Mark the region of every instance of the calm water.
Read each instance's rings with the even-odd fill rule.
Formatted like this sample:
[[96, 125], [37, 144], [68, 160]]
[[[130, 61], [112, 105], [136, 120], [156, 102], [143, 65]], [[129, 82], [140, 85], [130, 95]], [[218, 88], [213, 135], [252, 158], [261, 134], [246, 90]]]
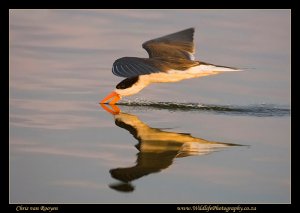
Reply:
[[[290, 10], [10, 10], [10, 203], [290, 203], [291, 195], [290, 82], [291, 75], [290, 60]], [[118, 58], [124, 56], [148, 57], [141, 45], [144, 41], [195, 26], [196, 58], [211, 63], [242, 68], [245, 72], [229, 73], [170, 84], [158, 84], [150, 86], [137, 95], [124, 99], [117, 107], [99, 106], [99, 101], [109, 93], [121, 79], [111, 74], [111, 64]], [[122, 110], [118, 115], [113, 115], [117, 110]]]

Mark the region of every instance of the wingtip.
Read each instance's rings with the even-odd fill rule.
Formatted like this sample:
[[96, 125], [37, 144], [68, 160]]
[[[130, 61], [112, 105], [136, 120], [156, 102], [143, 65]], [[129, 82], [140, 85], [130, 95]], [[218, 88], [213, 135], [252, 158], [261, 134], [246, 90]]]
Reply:
[[190, 30], [195, 31], [195, 27], [192, 27], [188, 28], [184, 30], [181, 31], [183, 31]]

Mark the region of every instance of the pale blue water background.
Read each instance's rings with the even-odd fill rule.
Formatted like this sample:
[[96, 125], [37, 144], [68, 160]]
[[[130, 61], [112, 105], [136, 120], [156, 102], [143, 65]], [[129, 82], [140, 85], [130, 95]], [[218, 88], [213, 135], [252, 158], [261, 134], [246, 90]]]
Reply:
[[[10, 203], [289, 203], [291, 198], [291, 163], [290, 110], [291, 48], [291, 10], [10, 10], [10, 54], [10, 138]], [[239, 144], [244, 146], [231, 147], [205, 155], [175, 158], [172, 165], [160, 172], [147, 175], [132, 182], [133, 191], [126, 193], [114, 190], [108, 186], [119, 182], [108, 173], [111, 169], [134, 166], [138, 151], [135, 146], [138, 142], [130, 133], [116, 126], [112, 117], [97, 104], [123, 79], [111, 74], [111, 65], [118, 57], [129, 56], [148, 57], [141, 45], [144, 41], [195, 26], [196, 59], [216, 64], [245, 68], [245, 72], [231, 73], [168, 84], [151, 85], [140, 93], [124, 100], [147, 104], [161, 102], [180, 103], [178, 108], [127, 106], [119, 106], [123, 112], [138, 116], [147, 125], [167, 131], [190, 133], [194, 136], [208, 140]], [[251, 109], [254, 113], [247, 111], [241, 113], [221, 112], [217, 109], [201, 110], [202, 105], [234, 107], [238, 109]], [[182, 110], [184, 103], [191, 103], [201, 108]], [[264, 114], [260, 114], [252, 107], [260, 107], [268, 111]]]

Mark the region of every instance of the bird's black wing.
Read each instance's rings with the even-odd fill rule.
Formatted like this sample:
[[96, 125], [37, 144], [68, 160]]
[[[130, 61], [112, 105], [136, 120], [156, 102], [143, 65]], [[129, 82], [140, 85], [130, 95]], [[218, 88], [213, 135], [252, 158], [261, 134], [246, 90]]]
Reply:
[[143, 43], [142, 47], [148, 52], [149, 56], [149, 58], [156, 58], [154, 57], [167, 58], [169, 57], [174, 58], [179, 58], [191, 60], [195, 60], [193, 55], [195, 51], [193, 39], [194, 32], [194, 28], [190, 28], [188, 29], [171, 34], [161, 37], [147, 41], [147, 42]]
[[154, 73], [161, 72], [160, 68], [157, 67], [151, 60], [147, 59], [140, 58], [134, 57], [124, 57], [119, 59], [118, 59], [113, 63], [112, 70], [113, 74], [122, 77], [126, 77], [126, 78], [139, 76], [140, 75], [144, 75]]

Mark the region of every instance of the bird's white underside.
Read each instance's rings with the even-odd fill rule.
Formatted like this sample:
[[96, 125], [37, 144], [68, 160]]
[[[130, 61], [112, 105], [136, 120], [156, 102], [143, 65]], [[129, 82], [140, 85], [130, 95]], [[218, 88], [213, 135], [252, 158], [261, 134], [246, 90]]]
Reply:
[[115, 92], [117, 92], [121, 97], [124, 96], [129, 96], [137, 93], [147, 86], [152, 83], [161, 83], [176, 82], [187, 79], [193, 78], [197, 78], [212, 75], [218, 74], [222, 72], [243, 71], [241, 70], [233, 69], [225, 67], [220, 66], [208, 65], [200, 65], [188, 69], [184, 71], [178, 70], [170, 70], [166, 72], [153, 73], [146, 75], [140, 75], [138, 80], [134, 85], [129, 88], [123, 89], [116, 89]]

